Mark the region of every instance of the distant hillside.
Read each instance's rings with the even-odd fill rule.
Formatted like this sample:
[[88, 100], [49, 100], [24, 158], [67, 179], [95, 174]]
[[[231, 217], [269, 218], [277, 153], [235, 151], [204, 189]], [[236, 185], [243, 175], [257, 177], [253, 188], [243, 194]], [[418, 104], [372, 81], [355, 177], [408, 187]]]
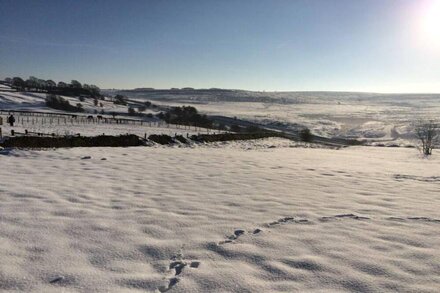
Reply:
[[168, 89], [139, 88], [130, 90], [111, 90], [110, 93], [116, 93], [128, 96], [132, 98], [138, 98], [170, 102], [203, 103], [210, 102], [255, 102], [268, 103], [287, 104], [310, 103], [322, 102], [324, 100], [331, 102], [349, 99], [366, 99], [370, 98], [383, 97], [383, 94], [371, 93], [347, 92], [321, 92], [317, 91], [313, 92], [268, 92], [213, 88], [209, 89], [196, 89], [190, 88], [176, 89], [178, 88]]

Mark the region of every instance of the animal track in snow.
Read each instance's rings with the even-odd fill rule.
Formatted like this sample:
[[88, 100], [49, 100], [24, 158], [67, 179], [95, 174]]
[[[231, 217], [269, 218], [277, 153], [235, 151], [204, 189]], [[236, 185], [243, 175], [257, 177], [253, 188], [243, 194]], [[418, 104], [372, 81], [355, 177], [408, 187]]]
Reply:
[[[180, 281], [179, 277], [186, 267], [194, 268], [198, 268], [201, 262], [197, 261], [185, 261], [181, 252], [171, 258], [168, 270], [173, 271], [172, 276], [168, 280], [168, 284], [159, 287], [158, 291], [162, 293], [170, 290]], [[256, 228], [247, 232], [243, 229], [235, 229], [233, 235], [227, 236], [225, 240], [219, 242], [217, 245], [221, 245], [229, 243], [232, 243], [244, 234], [250, 234], [254, 235], [263, 232], [261, 228]], [[297, 223], [301, 224], [306, 223], [310, 223], [308, 219], [291, 217], [284, 217], [264, 225], [269, 228], [274, 228], [280, 225], [293, 223]], [[370, 220], [370, 218], [365, 216], [360, 216], [350, 213], [346, 214], [339, 214], [332, 216], [319, 217], [319, 221], [324, 222], [335, 220], [349, 219], [356, 220]], [[384, 220], [405, 221], [416, 221], [440, 223], [440, 219], [437, 219], [425, 217], [389, 217]]]
[[49, 281], [50, 284], [52, 284], [60, 282], [64, 280], [66, 278], [63, 276], [58, 276]]
[[440, 224], [440, 219], [435, 219], [427, 217], [409, 217], [406, 219], [411, 220], [417, 221], [434, 222], [439, 222]]
[[408, 180], [413, 180], [423, 182], [440, 182], [440, 176], [427, 176], [429, 177], [422, 176], [404, 175], [400, 174], [396, 174], [392, 177], [397, 180], [399, 181]]
[[338, 214], [338, 215], [322, 217], [321, 216], [320, 221], [325, 222], [333, 220], [342, 219], [346, 219], [363, 220], [367, 220], [371, 219], [369, 217], [354, 215], [356, 214]]
[[[218, 245], [224, 245], [222, 244], [232, 243], [236, 240], [241, 236], [245, 234], [251, 234], [255, 235], [260, 233], [264, 231], [263, 230], [259, 228], [255, 228], [251, 230], [246, 232], [245, 230], [241, 229], [239, 229], [235, 230], [233, 234], [229, 236], [227, 236], [225, 240], [218, 242]], [[267, 227], [270, 228], [278, 225], [290, 223], [306, 223], [310, 222], [306, 219], [302, 218], [297, 219], [293, 217], [284, 217], [269, 223], [263, 224]]]
[[302, 219], [296, 219], [293, 217], [283, 217], [285, 218], [281, 218], [276, 221], [271, 222], [266, 224], [267, 227], [270, 227], [282, 224], [289, 223], [308, 223], [308, 220], [306, 219], [300, 218]]
[[[166, 292], [170, 290], [180, 281], [179, 277], [186, 267], [194, 268], [198, 268], [201, 262], [197, 261], [185, 261], [181, 252], [171, 258], [171, 261], [168, 269], [173, 272], [172, 276], [168, 280], [168, 284], [158, 287], [159, 292]], [[226, 237], [226, 239], [217, 243], [217, 245], [222, 245], [232, 243], [243, 235], [248, 234], [256, 235], [264, 231], [258, 227], [254, 229], [246, 232], [244, 229], [235, 229], [232, 235]], [[291, 217], [284, 217], [264, 225], [268, 228], [274, 228], [280, 225], [293, 223], [298, 224], [306, 224], [311, 222], [308, 219]], [[370, 220], [370, 217], [356, 215], [351, 213], [339, 214], [332, 216], [326, 216], [318, 218], [320, 222], [326, 222], [334, 220], [341, 220], [345, 219], [358, 220]], [[440, 219], [425, 217], [388, 217], [384, 220], [401, 221], [416, 221], [440, 223]]]
[[250, 234], [255, 235], [260, 233], [264, 231], [263, 230], [259, 228], [256, 228], [252, 230], [246, 232], [246, 231], [242, 229], [238, 229], [233, 232], [235, 233], [229, 236], [224, 240], [219, 242], [218, 245], [224, 245], [222, 244], [232, 243], [241, 236], [245, 234]]
[[[363, 221], [372, 219], [370, 217], [362, 216], [350, 213], [345, 214], [339, 214], [331, 216], [324, 216], [317, 219], [321, 222], [327, 222], [347, 219]], [[279, 225], [294, 223], [297, 224], [303, 224], [312, 223], [307, 219], [303, 218], [289, 217], [284, 217], [275, 221], [264, 224], [267, 228], [273, 228]], [[253, 235], [261, 233], [263, 230], [259, 228], [256, 228], [247, 232], [243, 229], [239, 229], [235, 230], [233, 234], [229, 236], [227, 236], [225, 240], [219, 242], [218, 245], [224, 245], [222, 244], [232, 243], [236, 240], [241, 236], [245, 234], [253, 234]], [[389, 217], [384, 220], [405, 221], [418, 221], [440, 223], [440, 219], [431, 218], [425, 217], [408, 217], [404, 218], [398, 217]]]
[[238, 229], [233, 232], [235, 233], [229, 236], [224, 240], [219, 242], [219, 244], [231, 243], [232, 242], [237, 239], [242, 235], [245, 234], [245, 230], [239, 229]]
[[178, 276], [182, 273], [187, 266], [194, 269], [199, 267], [201, 262], [197, 261], [188, 261], [184, 260], [183, 255], [181, 252], [171, 258], [171, 261], [169, 265], [168, 270], [172, 271], [172, 275], [168, 280], [168, 284], [166, 285], [161, 286], [158, 288], [159, 292], [166, 292], [172, 289], [180, 280]]
[[400, 221], [414, 221], [429, 222], [440, 223], [440, 219], [431, 218], [427, 217], [408, 217], [404, 218], [400, 217], [388, 217], [387, 220]]

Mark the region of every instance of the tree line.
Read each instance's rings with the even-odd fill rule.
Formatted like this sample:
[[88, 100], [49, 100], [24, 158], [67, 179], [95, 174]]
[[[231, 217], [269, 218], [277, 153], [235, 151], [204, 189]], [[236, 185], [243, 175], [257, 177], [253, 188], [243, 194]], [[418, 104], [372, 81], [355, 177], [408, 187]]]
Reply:
[[73, 80], [69, 83], [61, 81], [57, 83], [51, 79], [47, 80], [42, 79], [32, 76], [25, 80], [20, 77], [6, 78], [3, 80], [13, 88], [19, 91], [31, 91], [53, 93], [57, 94], [72, 95], [88, 95], [93, 97], [97, 97], [101, 96], [99, 87], [95, 85], [86, 83], [82, 84], [78, 80]]

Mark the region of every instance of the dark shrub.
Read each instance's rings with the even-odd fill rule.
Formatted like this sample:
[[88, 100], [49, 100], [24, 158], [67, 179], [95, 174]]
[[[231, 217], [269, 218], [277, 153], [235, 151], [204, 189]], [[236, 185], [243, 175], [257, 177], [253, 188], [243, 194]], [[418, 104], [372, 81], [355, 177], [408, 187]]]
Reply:
[[164, 145], [170, 144], [174, 143], [174, 141], [172, 137], [168, 135], [159, 135], [153, 134], [149, 136], [148, 139], [159, 144]]
[[109, 136], [101, 135], [103, 136], [87, 137], [82, 136], [62, 137], [51, 137], [29, 136], [11, 137], [5, 140], [2, 145], [4, 147], [31, 148], [49, 148], [72, 147], [113, 147], [136, 146], [142, 145], [143, 143], [137, 135], [133, 135]]
[[251, 126], [246, 127], [245, 131], [249, 133], [260, 132], [263, 130], [260, 127], [251, 125]]
[[217, 128], [220, 130], [226, 130], [226, 126], [223, 124], [221, 123], [217, 125]]
[[300, 140], [304, 142], [311, 142], [313, 139], [310, 129], [306, 128], [305, 128], [303, 129], [299, 132], [299, 134]]
[[192, 125], [200, 127], [211, 128], [213, 123], [206, 115], [202, 115], [198, 113], [197, 109], [191, 106], [185, 106], [181, 107], [174, 107], [165, 113], [160, 113], [156, 116], [159, 118], [166, 121], [168, 123], [175, 124]]
[[114, 97], [114, 104], [125, 105], [127, 105], [127, 98], [119, 94]]
[[242, 130], [240, 126], [236, 124], [234, 124], [230, 126], [230, 131], [238, 133], [242, 131], [240, 130]]
[[187, 143], [188, 141], [186, 138], [181, 135], [177, 135], [176, 137], [175, 135], [175, 140], [176, 140], [182, 143]]

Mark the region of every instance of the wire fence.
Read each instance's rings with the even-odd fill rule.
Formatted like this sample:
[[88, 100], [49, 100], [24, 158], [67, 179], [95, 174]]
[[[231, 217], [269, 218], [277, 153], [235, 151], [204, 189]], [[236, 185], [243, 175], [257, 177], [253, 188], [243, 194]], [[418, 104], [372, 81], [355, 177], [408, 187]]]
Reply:
[[[202, 134], [225, 133], [226, 131], [216, 129], [204, 128], [192, 125], [170, 124], [164, 121], [155, 119], [145, 120], [103, 116], [104, 115], [88, 115], [57, 113], [0, 110], [0, 129], [0, 135], [49, 135], [56, 136], [69, 134], [82, 135], [119, 134], [134, 134], [144, 137], [148, 134], [159, 134], [178, 135]], [[12, 114], [15, 119], [13, 126], [8, 123], [8, 117]]]

